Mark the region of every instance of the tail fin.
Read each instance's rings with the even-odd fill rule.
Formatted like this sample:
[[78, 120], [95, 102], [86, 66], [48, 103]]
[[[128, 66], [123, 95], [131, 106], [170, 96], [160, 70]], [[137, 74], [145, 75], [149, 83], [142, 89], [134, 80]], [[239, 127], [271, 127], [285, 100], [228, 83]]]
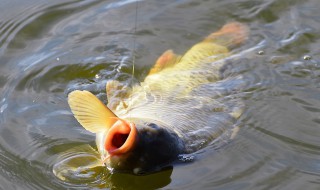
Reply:
[[243, 24], [236, 22], [230, 22], [232, 23], [225, 24], [221, 29], [216, 32], [213, 33], [206, 37], [204, 41], [210, 41], [217, 44], [224, 46], [229, 47], [236, 45], [238, 45], [242, 43], [247, 39], [249, 34], [249, 30], [247, 26]]

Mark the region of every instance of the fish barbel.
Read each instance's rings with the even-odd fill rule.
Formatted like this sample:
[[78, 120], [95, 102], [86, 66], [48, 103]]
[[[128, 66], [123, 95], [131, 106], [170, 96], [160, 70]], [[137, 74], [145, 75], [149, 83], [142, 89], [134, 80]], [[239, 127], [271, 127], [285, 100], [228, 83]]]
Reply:
[[222, 136], [230, 138], [234, 121], [241, 115], [242, 110], [239, 102], [231, 100], [227, 102], [221, 100], [222, 96], [214, 92], [219, 91], [216, 84], [220, 81], [225, 80], [221, 74], [221, 69], [224, 65], [224, 61], [217, 61], [230, 56], [229, 48], [245, 41], [248, 36], [248, 28], [242, 24], [234, 22], [225, 25], [218, 31], [211, 34], [202, 41], [196, 44], [183, 55], [177, 55], [171, 50], [165, 51], [158, 59], [143, 82], [131, 88], [117, 81], [109, 81], [106, 86], [108, 102], [107, 107], [90, 92], [77, 90], [70, 93], [68, 97], [68, 102], [75, 117], [86, 130], [96, 134], [96, 143], [103, 162], [108, 168], [123, 171], [139, 174], [158, 170], [176, 160], [180, 154], [186, 154], [194, 152], [202, 148], [207, 144]]

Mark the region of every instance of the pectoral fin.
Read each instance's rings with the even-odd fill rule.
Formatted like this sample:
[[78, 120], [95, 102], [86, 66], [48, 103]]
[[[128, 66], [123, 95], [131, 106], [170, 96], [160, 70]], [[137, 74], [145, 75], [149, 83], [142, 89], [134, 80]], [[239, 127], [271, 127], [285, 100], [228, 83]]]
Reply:
[[100, 132], [109, 129], [113, 125], [116, 120], [111, 118], [118, 117], [114, 113], [101, 102], [96, 96], [91, 93], [87, 91], [81, 91], [77, 90], [72, 92], [68, 96], [68, 102], [72, 112], [79, 123], [87, 130], [93, 133]]
[[180, 55], [176, 55], [172, 50], [167, 50], [158, 58], [153, 68], [150, 70], [149, 75], [152, 74], [156, 73], [164, 69], [165, 68], [172, 66], [176, 63], [181, 59], [181, 57]]

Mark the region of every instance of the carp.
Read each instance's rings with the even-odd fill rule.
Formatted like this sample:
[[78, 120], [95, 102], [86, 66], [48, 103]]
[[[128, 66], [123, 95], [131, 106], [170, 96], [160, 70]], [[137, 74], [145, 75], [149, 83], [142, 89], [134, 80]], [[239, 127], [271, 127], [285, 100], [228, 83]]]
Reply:
[[225, 24], [220, 30], [209, 35], [202, 41], [196, 44], [183, 55], [176, 54], [171, 50], [167, 50], [159, 57], [147, 76], [142, 82], [131, 87], [114, 80], [108, 81], [106, 87], [108, 105], [104, 105], [95, 95], [88, 91], [75, 90], [68, 95], [68, 102], [72, 112], [79, 123], [87, 130], [96, 134], [96, 141], [98, 152], [100, 153], [102, 162], [111, 170], [141, 174], [157, 171], [171, 164], [178, 159], [179, 155], [193, 153], [218, 139], [224, 138], [228, 139], [232, 138], [234, 130], [233, 122], [241, 115], [243, 110], [236, 100], [223, 100], [223, 93], [219, 94], [221, 86], [215, 85], [226, 79], [220, 74], [224, 64], [222, 60], [230, 55], [229, 49], [244, 42], [248, 36], [248, 30], [246, 26], [236, 22]]

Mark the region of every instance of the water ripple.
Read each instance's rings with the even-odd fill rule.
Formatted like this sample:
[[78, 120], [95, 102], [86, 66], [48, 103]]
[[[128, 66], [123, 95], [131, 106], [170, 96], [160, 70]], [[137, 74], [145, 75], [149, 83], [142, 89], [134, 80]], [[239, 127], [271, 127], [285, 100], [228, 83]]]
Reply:
[[[213, 112], [218, 120], [209, 123], [213, 125], [234, 125], [237, 132], [229, 142], [222, 139], [224, 146], [219, 145], [218, 139], [193, 155], [181, 155], [181, 162], [164, 171], [146, 176], [134, 176], [120, 173], [110, 174], [104, 167], [98, 166], [99, 156], [91, 147], [95, 147], [94, 136], [82, 128], [73, 117], [68, 106], [66, 95], [71, 91], [76, 89], [92, 91], [106, 102], [105, 85], [108, 80], [118, 80], [126, 84], [130, 84], [132, 77], [131, 63], [135, 8], [135, 0], [110, 0], [106, 1], [92, 0], [77, 0], [37, 1], [8, 0], [1, 1], [0, 24], [0, 92], [0, 189], [164, 189], [318, 189], [320, 183], [319, 110], [320, 104], [319, 21], [317, 0], [304, 1], [294, 0], [290, 2], [270, 0], [254, 1], [250, 0], [209, 1], [180, 0], [175, 2], [165, 1], [139, 1], [137, 37], [136, 64], [135, 77], [142, 81], [155, 60], [165, 49], [172, 48], [178, 53], [182, 53], [192, 44], [228, 21], [238, 21], [247, 23], [252, 32], [245, 46], [235, 48], [230, 57], [212, 64], [227, 63], [221, 70], [221, 76], [224, 80], [199, 87], [198, 97], [194, 105]], [[224, 110], [238, 105], [240, 101], [245, 103], [241, 107], [245, 112], [233, 123], [223, 122], [223, 116], [219, 115]], [[200, 97], [208, 95], [220, 101], [231, 100], [232, 104], [223, 106], [210, 101], [211, 106]], [[195, 139], [194, 143], [202, 147], [209, 142]], [[202, 134], [207, 136], [206, 127], [190, 135]], [[190, 119], [181, 113], [181, 122], [189, 123]], [[172, 104], [163, 109], [170, 113]], [[162, 97], [147, 97], [157, 99]], [[193, 116], [197, 119], [197, 113]]]

